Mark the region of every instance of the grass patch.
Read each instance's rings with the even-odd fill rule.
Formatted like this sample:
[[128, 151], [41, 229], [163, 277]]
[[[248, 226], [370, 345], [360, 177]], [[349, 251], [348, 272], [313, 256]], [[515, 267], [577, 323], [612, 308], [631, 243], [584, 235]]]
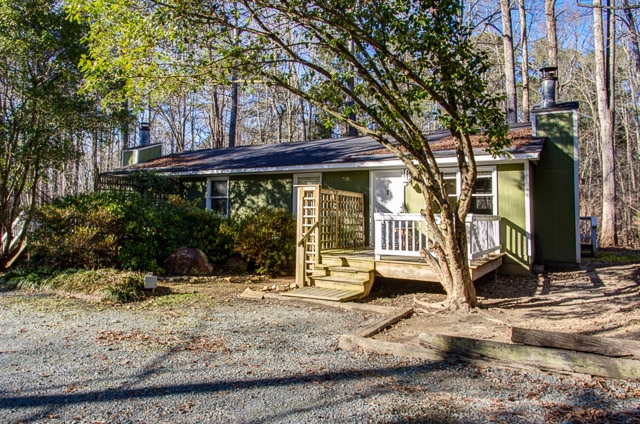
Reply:
[[203, 297], [200, 293], [191, 292], [189, 293], [173, 293], [158, 297], [153, 300], [153, 304], [156, 306], [165, 307], [169, 307], [180, 306], [185, 304], [189, 304], [195, 302], [199, 300]]
[[640, 250], [624, 249], [599, 249], [596, 257], [591, 259], [593, 261], [604, 262], [614, 264], [623, 264], [640, 263]]
[[139, 272], [121, 271], [110, 268], [94, 270], [68, 270], [52, 272], [18, 270], [7, 273], [0, 278], [0, 286], [6, 290], [20, 289], [25, 290], [57, 290], [65, 292], [97, 296], [103, 301], [116, 302], [129, 302], [138, 300], [144, 297], [144, 274]]

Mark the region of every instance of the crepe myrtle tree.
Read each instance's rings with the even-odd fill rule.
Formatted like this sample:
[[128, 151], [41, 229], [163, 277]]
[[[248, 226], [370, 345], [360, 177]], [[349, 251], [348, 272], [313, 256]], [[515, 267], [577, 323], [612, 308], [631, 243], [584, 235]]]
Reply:
[[[452, 309], [476, 307], [477, 299], [468, 264], [465, 222], [477, 173], [470, 137], [481, 133], [488, 152], [498, 155], [507, 145], [505, 119], [498, 106], [498, 98], [486, 92], [482, 76], [488, 69], [485, 55], [473, 47], [468, 29], [462, 21], [462, 2], [449, 0], [238, 0], [231, 2], [212, 2], [197, 0], [111, 0], [70, 0], [69, 12], [76, 18], [91, 23], [93, 27], [88, 38], [91, 52], [82, 65], [91, 87], [95, 89], [115, 74], [127, 79], [128, 98], [153, 98], [155, 92], [166, 90], [172, 85], [197, 84], [211, 81], [232, 83], [229, 78], [280, 86], [320, 108], [336, 122], [347, 123], [361, 134], [369, 135], [400, 158], [410, 172], [413, 186], [424, 196], [425, 207], [422, 213], [430, 228], [430, 252], [423, 252], [424, 258], [439, 275], [447, 294], [447, 306]], [[453, 200], [448, 196], [444, 180], [423, 128], [427, 109], [441, 127], [451, 131], [461, 182], [460, 196]], [[291, 68], [297, 69], [297, 79], [291, 79]]]

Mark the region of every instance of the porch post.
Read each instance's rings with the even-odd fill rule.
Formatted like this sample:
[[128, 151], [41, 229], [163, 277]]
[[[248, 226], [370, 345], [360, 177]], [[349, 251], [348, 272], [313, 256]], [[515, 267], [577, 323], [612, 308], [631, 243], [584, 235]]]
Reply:
[[[296, 262], [295, 281], [298, 287], [303, 287], [305, 283], [306, 266], [305, 262], [306, 242], [301, 239], [304, 234], [304, 225], [303, 209], [304, 195], [303, 186], [296, 187], [297, 192], [296, 217], [297, 217], [296, 224]], [[302, 241], [302, 245], [298, 244]]]

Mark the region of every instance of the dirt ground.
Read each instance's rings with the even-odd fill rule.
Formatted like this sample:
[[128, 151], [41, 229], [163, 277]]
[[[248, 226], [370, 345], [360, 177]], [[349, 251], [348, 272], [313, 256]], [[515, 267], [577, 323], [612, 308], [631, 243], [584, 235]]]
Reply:
[[[374, 337], [378, 339], [417, 345], [417, 336], [421, 333], [432, 333], [508, 342], [511, 336], [511, 327], [517, 327], [640, 340], [640, 255], [640, 251], [636, 263], [624, 265], [588, 258], [584, 260], [580, 270], [569, 272], [554, 272], [524, 277], [497, 276], [476, 281], [476, 288], [481, 307], [468, 312], [455, 313], [425, 307], [424, 304], [443, 302], [446, 297], [439, 284], [378, 279], [375, 283], [370, 296], [361, 303], [399, 307], [414, 307], [416, 313]], [[157, 295], [189, 293], [202, 300], [214, 298], [218, 301], [229, 301], [237, 297], [248, 287], [254, 290], [293, 283], [293, 278], [269, 279], [252, 276], [251, 277], [177, 278], [161, 280]]]
[[407, 292], [391, 298], [379, 297], [371, 300], [372, 303], [402, 306], [414, 306], [416, 311], [412, 317], [379, 334], [376, 338], [417, 345], [417, 336], [421, 333], [433, 333], [505, 342], [510, 342], [512, 327], [519, 327], [609, 337], [640, 340], [640, 265], [634, 265], [589, 267], [573, 272], [558, 272], [518, 278], [499, 275], [497, 279], [489, 278], [476, 282], [476, 288], [481, 307], [468, 312], [453, 313], [422, 307], [423, 303], [433, 303], [443, 301], [445, 296], [440, 287], [433, 287], [430, 293], [409, 292], [417, 287], [408, 288]]

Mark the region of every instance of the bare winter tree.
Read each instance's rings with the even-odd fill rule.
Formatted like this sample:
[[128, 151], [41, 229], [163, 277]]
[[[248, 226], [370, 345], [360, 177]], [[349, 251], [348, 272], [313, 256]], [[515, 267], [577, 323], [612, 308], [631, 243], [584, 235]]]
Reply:
[[520, 23], [521, 53], [522, 53], [521, 64], [522, 90], [522, 111], [523, 121], [528, 122], [530, 118], [529, 81], [529, 64], [528, 41], [527, 21], [525, 4], [524, 0], [517, 0], [519, 13]]
[[513, 35], [511, 13], [511, 0], [500, 0], [502, 20], [502, 33], [504, 56], [505, 89], [506, 99], [506, 116], [507, 122], [512, 123], [517, 122], [517, 99], [515, 75], [514, 47], [513, 42]]
[[[600, 227], [600, 243], [604, 248], [617, 245], [616, 220], [616, 181], [615, 177], [614, 106], [613, 64], [615, 57], [615, 42], [608, 42], [614, 40], [615, 30], [615, 11], [609, 9], [605, 12], [607, 19], [605, 28], [603, 21], [603, 10], [601, 0], [593, 0], [593, 29], [595, 64], [596, 72], [595, 76], [599, 130], [601, 145], [602, 189], [602, 217]], [[607, 30], [606, 45], [605, 42], [605, 30]]]

